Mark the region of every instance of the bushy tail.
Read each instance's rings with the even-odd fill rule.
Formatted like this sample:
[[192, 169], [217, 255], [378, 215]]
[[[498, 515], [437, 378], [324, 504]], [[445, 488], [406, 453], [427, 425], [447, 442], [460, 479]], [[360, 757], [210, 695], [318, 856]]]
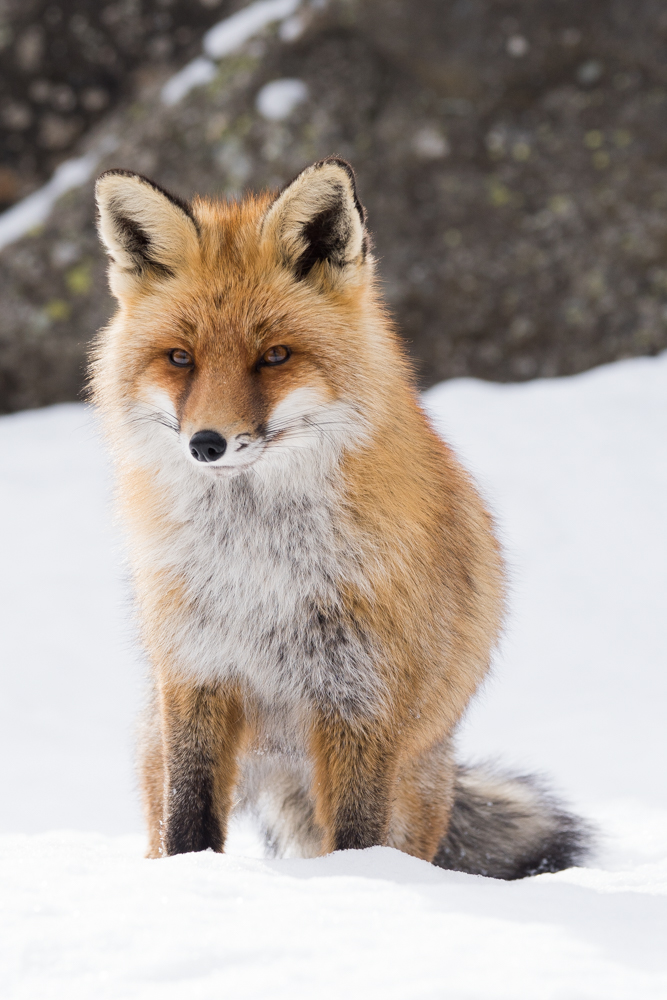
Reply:
[[555, 872], [584, 862], [592, 848], [592, 830], [583, 820], [567, 812], [533, 777], [519, 776], [484, 769], [458, 767], [455, 787], [455, 799], [448, 832], [439, 845], [434, 863], [446, 869], [510, 880], [547, 872]]

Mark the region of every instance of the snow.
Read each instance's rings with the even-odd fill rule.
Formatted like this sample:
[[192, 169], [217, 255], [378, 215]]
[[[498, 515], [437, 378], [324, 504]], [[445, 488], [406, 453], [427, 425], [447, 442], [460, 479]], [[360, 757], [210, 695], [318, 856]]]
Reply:
[[233, 53], [262, 30], [272, 23], [290, 19], [300, 5], [300, 0], [257, 0], [214, 25], [204, 36], [203, 43], [204, 56], [197, 57], [166, 82], [161, 91], [162, 101], [168, 105], [174, 105], [184, 98], [195, 87], [204, 85], [213, 79], [217, 70], [213, 60], [219, 60]]
[[287, 18], [294, 14], [301, 0], [257, 0], [217, 24], [206, 33], [203, 40], [204, 51], [210, 58], [220, 59], [236, 50], [253, 36], [273, 22]]
[[285, 42], [293, 42], [301, 36], [305, 28], [305, 23], [303, 17], [298, 14], [288, 18], [281, 23], [278, 33], [281, 40]]
[[448, 998], [582, 1000], [586, 998], [659, 1000], [667, 995], [667, 974], [662, 959], [664, 898], [633, 892], [632, 888], [586, 888], [547, 875], [515, 884], [438, 871], [427, 864], [384, 848], [344, 853], [313, 861], [263, 861], [204, 853], [155, 862], [142, 861], [137, 840], [70, 833], [7, 838], [0, 870], [6, 906], [0, 942], [7, 996], [45, 1000], [131, 997], [198, 1000], [320, 997], [325, 1000], [347, 996], [402, 1000]]
[[162, 88], [161, 93], [162, 102], [168, 105], [175, 105], [193, 89], [208, 83], [215, 77], [217, 70], [216, 64], [210, 60], [200, 56], [192, 60], [166, 82]]
[[0, 418], [0, 498], [5, 572], [0, 579], [3, 648], [0, 713], [0, 995], [21, 1000], [113, 998], [243, 998], [359, 997], [408, 1000], [659, 1000], [667, 996], [667, 825], [664, 610], [667, 591], [664, 503], [667, 483], [667, 356], [623, 362], [572, 378], [501, 386], [461, 379], [434, 388], [424, 397], [434, 419], [474, 473], [497, 516], [512, 575], [511, 615], [492, 679], [470, 712], [460, 738], [462, 760], [493, 756], [526, 770], [541, 769], [602, 829], [601, 847], [592, 867], [508, 883], [444, 871], [384, 847], [314, 860], [264, 860], [252, 825], [236, 823], [226, 856], [207, 853], [146, 862], [131, 765], [133, 720], [140, 702], [143, 665], [135, 649], [118, 537], [110, 516], [108, 465], [90, 412], [76, 404]]
[[265, 118], [272, 121], [281, 121], [286, 119], [298, 105], [308, 98], [308, 89], [305, 83], [298, 79], [284, 78], [269, 82], [261, 88], [256, 97], [256, 107], [260, 114]]
[[[461, 741], [463, 753], [494, 754], [499, 751], [521, 766], [555, 771], [562, 786], [583, 801], [636, 796], [666, 806], [664, 715], [667, 698], [664, 619], [667, 594], [667, 534], [664, 521], [667, 484], [667, 355], [657, 359], [638, 359], [566, 379], [503, 386], [463, 380], [434, 388], [426, 396], [439, 428], [463, 456], [498, 515], [513, 578], [512, 616], [494, 681], [473, 708]], [[528, 697], [535, 698], [535, 709], [526, 713]]]
[[19, 239], [46, 221], [55, 203], [63, 194], [86, 183], [95, 171], [103, 152], [94, 150], [80, 157], [67, 160], [58, 166], [50, 180], [40, 188], [17, 203], [0, 215], [0, 250]]

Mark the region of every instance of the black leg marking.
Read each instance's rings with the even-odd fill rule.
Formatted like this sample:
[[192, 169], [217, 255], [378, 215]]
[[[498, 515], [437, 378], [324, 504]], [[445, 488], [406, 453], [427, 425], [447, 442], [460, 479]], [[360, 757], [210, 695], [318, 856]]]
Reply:
[[203, 851], [209, 848], [220, 853], [224, 845], [220, 820], [215, 808], [213, 770], [211, 763], [201, 759], [196, 767], [191, 765], [180, 769], [168, 788], [164, 846], [166, 855]]

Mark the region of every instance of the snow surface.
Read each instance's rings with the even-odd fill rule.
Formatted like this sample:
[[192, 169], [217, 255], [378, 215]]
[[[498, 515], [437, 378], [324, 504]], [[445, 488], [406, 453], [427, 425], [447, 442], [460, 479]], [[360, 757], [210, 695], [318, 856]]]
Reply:
[[425, 397], [434, 419], [474, 473], [497, 516], [512, 575], [511, 616], [492, 680], [478, 698], [460, 734], [461, 759], [496, 756], [517, 767], [545, 772], [603, 832], [595, 866], [509, 883], [446, 872], [383, 847], [313, 860], [263, 860], [257, 835], [248, 823], [236, 823], [226, 856], [206, 854], [146, 862], [131, 765], [133, 722], [141, 697], [143, 666], [135, 650], [118, 538], [110, 517], [108, 465], [90, 413], [80, 405], [67, 405], [0, 418], [0, 513], [4, 527], [0, 609], [4, 653], [0, 678], [0, 996], [28, 1000], [111, 998], [248, 998], [355, 997], [407, 1000], [626, 1000], [667, 998], [667, 825], [664, 608], [667, 595], [667, 544], [663, 518], [667, 482], [667, 355], [615, 364], [574, 378], [501, 386], [462, 379], [433, 388]]
[[285, 120], [300, 103], [308, 98], [308, 86], [302, 81], [295, 78], [284, 78], [269, 82], [262, 87], [256, 96], [256, 107], [260, 114], [268, 120], [277, 121]]

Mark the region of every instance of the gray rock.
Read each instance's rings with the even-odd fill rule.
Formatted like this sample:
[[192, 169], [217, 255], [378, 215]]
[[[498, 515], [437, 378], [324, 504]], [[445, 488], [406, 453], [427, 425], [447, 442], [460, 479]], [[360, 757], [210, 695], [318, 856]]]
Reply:
[[198, 52], [203, 31], [242, 4], [243, 0], [102, 0], [24, 0], [0, 0], [0, 209], [12, 203], [48, 179], [55, 166], [69, 155], [80, 137], [109, 110], [133, 94], [142, 76], [178, 61], [184, 61]]
[[[88, 143], [115, 134], [119, 145], [102, 165], [134, 169], [187, 197], [196, 192], [235, 197], [247, 188], [279, 187], [309, 162], [336, 152], [353, 162], [372, 229], [386, 296], [415, 359], [422, 384], [464, 374], [502, 381], [574, 373], [617, 358], [655, 353], [667, 346], [667, 63], [664, 59], [667, 14], [660, 0], [490, 2], [486, 0], [419, 0], [342, 0], [309, 8], [300, 33], [272, 29], [220, 63], [217, 79], [172, 108], [160, 103], [157, 88], [106, 117]], [[64, 198], [43, 230], [0, 253], [0, 402], [5, 411], [73, 397], [82, 381], [82, 364], [89, 337], [111, 312], [93, 226], [91, 185]], [[274, 80], [301, 79], [309, 94], [281, 120], [257, 94]]]

